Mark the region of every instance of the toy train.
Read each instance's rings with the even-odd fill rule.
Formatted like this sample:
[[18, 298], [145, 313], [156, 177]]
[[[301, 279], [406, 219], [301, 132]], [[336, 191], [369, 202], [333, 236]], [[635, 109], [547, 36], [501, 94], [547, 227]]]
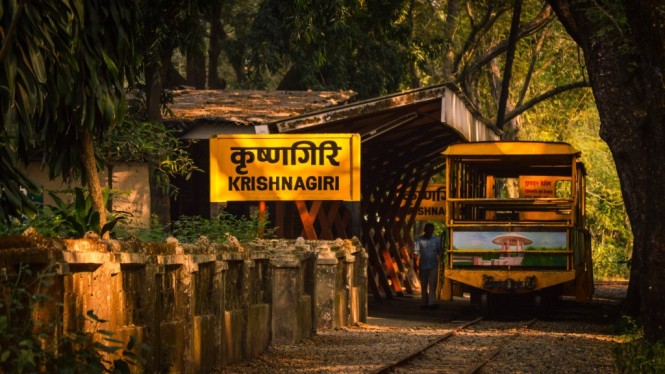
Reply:
[[574, 296], [577, 301], [589, 300], [593, 293], [593, 278], [590, 236], [585, 226], [585, 170], [578, 151], [567, 143], [541, 142], [478, 142], [452, 145], [444, 151], [446, 162], [446, 237], [440, 270], [439, 297], [443, 300], [451, 300], [454, 295], [469, 292], [472, 302], [477, 303], [483, 311], [491, 310], [491, 300], [510, 295], [531, 295], [536, 304], [563, 295]]

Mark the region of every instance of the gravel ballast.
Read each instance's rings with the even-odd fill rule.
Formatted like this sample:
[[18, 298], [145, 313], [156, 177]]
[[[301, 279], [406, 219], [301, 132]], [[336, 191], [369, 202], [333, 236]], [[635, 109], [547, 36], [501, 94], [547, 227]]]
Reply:
[[[220, 369], [221, 373], [366, 373], [375, 371], [432, 341], [462, 324], [461, 320], [473, 310], [467, 299], [460, 298], [434, 311], [418, 309], [418, 301], [416, 297], [409, 300], [376, 302], [370, 301], [368, 322], [349, 327], [319, 331], [311, 338], [294, 345], [274, 346], [254, 360], [231, 365]], [[626, 285], [621, 283], [597, 285], [593, 302], [582, 305], [567, 318], [540, 320], [528, 329], [520, 332], [519, 338], [508, 341], [499, 355], [478, 372], [487, 373], [616, 373], [612, 351], [620, 339], [611, 332], [620, 300], [625, 296]], [[456, 349], [475, 349], [466, 342], [464, 347], [450, 347], [447, 353], [453, 355]], [[483, 340], [479, 337], [472, 345], [482, 346]]]

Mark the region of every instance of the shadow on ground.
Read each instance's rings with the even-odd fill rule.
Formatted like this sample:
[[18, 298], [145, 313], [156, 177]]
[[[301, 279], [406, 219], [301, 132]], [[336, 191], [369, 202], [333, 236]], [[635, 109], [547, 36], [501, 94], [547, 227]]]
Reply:
[[395, 296], [391, 299], [382, 298], [381, 300], [376, 300], [372, 295], [368, 301], [368, 314], [370, 320], [385, 319], [395, 319], [407, 321], [430, 323], [446, 323], [457, 320], [470, 320], [478, 317], [478, 313], [475, 306], [471, 304], [468, 298], [460, 298], [456, 297], [451, 301], [440, 302], [438, 309], [421, 309], [422, 301], [419, 293], [414, 292], [413, 295]]

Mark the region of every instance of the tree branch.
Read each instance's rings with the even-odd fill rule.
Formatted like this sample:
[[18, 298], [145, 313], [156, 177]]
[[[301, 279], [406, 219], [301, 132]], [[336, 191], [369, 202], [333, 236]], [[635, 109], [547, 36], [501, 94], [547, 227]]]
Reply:
[[568, 2], [561, 0], [547, 0], [547, 1], [553, 9], [557, 16], [557, 17], [567, 32], [576, 43], [581, 46], [581, 41], [578, 28], [574, 17], [570, 9]]
[[588, 87], [590, 86], [589, 82], [585, 81], [581, 81], [577, 82], [571, 83], [565, 85], [559, 86], [538, 96], [519, 106], [507, 113], [503, 122], [505, 123], [510, 121], [522, 113], [531, 108], [537, 104], [554, 96], [563, 92], [577, 88]]
[[524, 83], [518, 97], [517, 102], [517, 106], [521, 105], [525, 97], [531, 80], [534, 75], [535, 67], [536, 63], [538, 59], [538, 53], [542, 46], [543, 42], [545, 38], [545, 33], [541, 33], [536, 42], [536, 44], [533, 49], [533, 52], [528, 71], [524, 80]]
[[522, 5], [522, 0], [515, 0], [514, 5], [513, 14], [511, 22], [511, 27], [509, 35], [508, 46], [501, 88], [497, 117], [496, 127], [497, 127], [503, 130], [504, 119], [505, 115], [509, 92], [509, 86], [512, 74], [512, 70], [517, 41]]
[[471, 19], [472, 29], [464, 44], [458, 53], [454, 56], [453, 65], [451, 71], [454, 75], [457, 73], [463, 57], [471, 50], [474, 45], [478, 44], [477, 35], [484, 35], [485, 31], [489, 30], [496, 21], [508, 8], [496, 10], [491, 6], [489, 6], [486, 12], [483, 16], [479, 24], [475, 25], [467, 2], [467, 16]]
[[[477, 61], [471, 65], [464, 68], [457, 78], [460, 81], [464, 80], [468, 76], [479, 69], [490, 61], [506, 51], [509, 45], [508, 40], [503, 40], [493, 47], [483, 55], [479, 57]], [[552, 8], [546, 4], [543, 7], [539, 13], [531, 22], [520, 28], [517, 38], [519, 39], [533, 34], [550, 22], [553, 18]]]

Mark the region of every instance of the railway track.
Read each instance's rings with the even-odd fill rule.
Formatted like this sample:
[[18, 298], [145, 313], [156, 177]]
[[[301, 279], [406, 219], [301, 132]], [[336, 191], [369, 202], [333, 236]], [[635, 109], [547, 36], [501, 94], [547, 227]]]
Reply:
[[501, 353], [503, 349], [510, 346], [510, 341], [518, 338], [527, 329], [539, 320], [535, 319], [527, 321], [488, 321], [481, 317], [461, 325], [435, 339], [431, 342], [408, 353], [399, 359], [378, 369], [373, 373], [402, 373], [425, 372], [450, 373], [476, 373], [483, 367]]

